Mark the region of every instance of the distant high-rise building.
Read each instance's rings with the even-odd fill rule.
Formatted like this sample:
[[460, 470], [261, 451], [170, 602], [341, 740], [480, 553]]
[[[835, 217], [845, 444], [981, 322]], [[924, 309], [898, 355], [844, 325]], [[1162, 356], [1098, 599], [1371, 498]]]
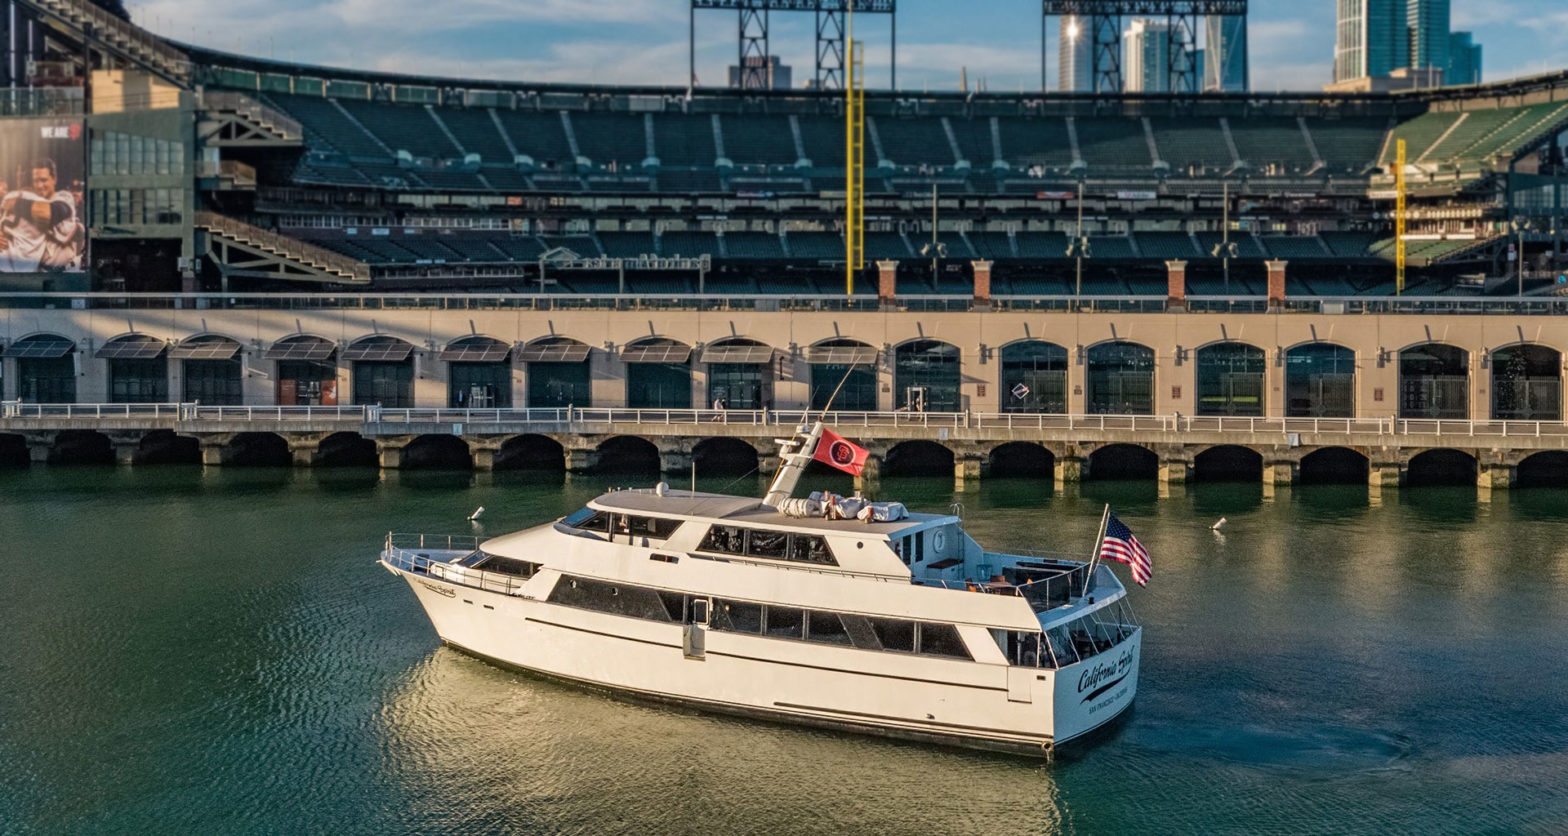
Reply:
[[1408, 53], [1409, 67], [1416, 70], [1447, 69], [1449, 62], [1450, 23], [1450, 0], [1407, 0], [1406, 23], [1409, 42]]
[[1062, 92], [1119, 92], [1122, 86], [1122, 76], [1112, 71], [1116, 68], [1112, 63], [1118, 57], [1110, 46], [1120, 26], [1120, 16], [1089, 16], [1085, 17], [1063, 17], [1060, 22], [1058, 90]]
[[1482, 80], [1482, 45], [1473, 43], [1472, 32], [1454, 32], [1450, 34], [1449, 49], [1449, 61], [1445, 76], [1445, 83], [1451, 85], [1479, 84]]
[[1250, 74], [1248, 54], [1247, 21], [1244, 16], [1211, 16], [1205, 19], [1206, 41], [1200, 66], [1204, 74], [1203, 88], [1207, 91], [1228, 92], [1244, 92], [1250, 90]]
[[792, 67], [782, 64], [778, 56], [770, 55], [764, 58], [759, 56], [749, 56], [745, 58], [746, 68], [744, 73], [741, 66], [731, 65], [728, 69], [728, 78], [731, 89], [745, 87], [746, 75], [755, 74], [763, 80], [763, 89], [783, 90], [792, 88]]
[[1125, 88], [1128, 92], [1143, 92], [1147, 93], [1170, 92], [1171, 27], [1168, 23], [1144, 19], [1133, 19], [1123, 35], [1124, 57], [1123, 65]]
[[1407, 6], [1414, 0], [1337, 0], [1337, 23], [1335, 57], [1333, 78], [1336, 83], [1372, 76], [1388, 76], [1396, 69], [1409, 66], [1410, 37], [1407, 28]]

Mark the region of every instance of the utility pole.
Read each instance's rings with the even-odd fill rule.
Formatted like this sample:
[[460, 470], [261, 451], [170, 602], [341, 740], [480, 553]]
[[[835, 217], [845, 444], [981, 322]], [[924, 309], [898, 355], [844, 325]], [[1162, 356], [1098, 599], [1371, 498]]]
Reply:
[[1087, 240], [1084, 236], [1083, 218], [1084, 183], [1080, 178], [1078, 186], [1077, 213], [1077, 228], [1075, 238], [1067, 253], [1076, 257], [1075, 301], [1082, 297], [1083, 260], [1088, 254], [1088, 247]]

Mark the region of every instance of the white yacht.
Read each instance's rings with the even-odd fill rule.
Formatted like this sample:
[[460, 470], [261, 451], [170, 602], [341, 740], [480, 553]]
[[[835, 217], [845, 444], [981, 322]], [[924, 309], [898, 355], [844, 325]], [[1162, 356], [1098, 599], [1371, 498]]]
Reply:
[[822, 436], [821, 424], [782, 443], [784, 461], [765, 500], [668, 489], [613, 491], [553, 523], [479, 542], [473, 538], [390, 534], [379, 562], [408, 581], [443, 643], [494, 663], [621, 695], [744, 716], [896, 738], [1049, 757], [1057, 747], [1111, 722], [1133, 704], [1142, 636], [1121, 584], [1108, 565], [1036, 555], [988, 552], [965, 533], [957, 516], [877, 512], [871, 521], [802, 516], [819, 505], [788, 500]]

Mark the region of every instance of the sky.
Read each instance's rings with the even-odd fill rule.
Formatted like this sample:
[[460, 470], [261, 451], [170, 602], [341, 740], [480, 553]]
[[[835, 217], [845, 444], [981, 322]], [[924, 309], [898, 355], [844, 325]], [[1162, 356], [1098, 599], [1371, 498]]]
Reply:
[[[134, 20], [161, 35], [214, 49], [288, 61], [427, 75], [540, 82], [685, 85], [688, 60], [688, 0], [165, 0], [125, 0]], [[897, 84], [903, 90], [956, 90], [965, 69], [972, 84], [982, 77], [991, 91], [1040, 89], [1041, 37], [1038, 0], [901, 0], [897, 17]], [[1486, 82], [1568, 68], [1568, 4], [1561, 0], [1452, 0], [1453, 30], [1470, 30], [1483, 45]], [[1249, 31], [1254, 90], [1317, 90], [1331, 80], [1335, 0], [1251, 0]], [[705, 11], [696, 15], [697, 75], [700, 85], [723, 84], [727, 65], [736, 63], [737, 20], [735, 12]], [[797, 86], [814, 72], [813, 14], [774, 14], [771, 36], [773, 52], [795, 68]], [[869, 87], [886, 89], [890, 81], [890, 26], [887, 16], [861, 16], [856, 35], [865, 42]], [[1048, 65], [1053, 89], [1056, 83], [1054, 44]]]

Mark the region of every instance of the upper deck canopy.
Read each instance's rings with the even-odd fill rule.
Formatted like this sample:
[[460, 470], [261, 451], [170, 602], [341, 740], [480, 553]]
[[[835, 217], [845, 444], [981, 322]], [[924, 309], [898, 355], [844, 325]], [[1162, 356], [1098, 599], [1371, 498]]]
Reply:
[[954, 516], [911, 513], [906, 519], [894, 522], [864, 522], [857, 520], [836, 520], [790, 517], [762, 503], [760, 499], [670, 489], [663, 497], [651, 490], [624, 490], [602, 495], [591, 502], [590, 506], [596, 509], [670, 518], [691, 519], [759, 526], [785, 527], [793, 529], [891, 538], [909, 530], [933, 523], [943, 524], [960, 522]]

